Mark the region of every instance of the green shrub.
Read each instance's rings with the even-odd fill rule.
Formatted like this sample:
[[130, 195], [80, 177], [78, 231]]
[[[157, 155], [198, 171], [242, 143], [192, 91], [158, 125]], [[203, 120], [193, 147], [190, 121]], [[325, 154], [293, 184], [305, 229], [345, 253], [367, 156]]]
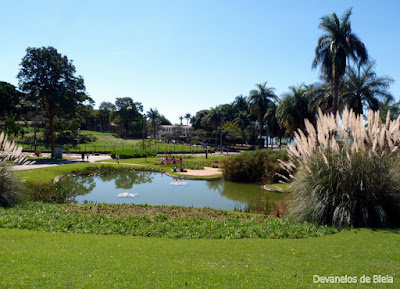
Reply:
[[29, 200], [34, 201], [39, 201], [47, 203], [56, 203], [60, 204], [65, 203], [71, 201], [71, 197], [73, 197], [71, 193], [63, 189], [58, 187], [56, 184], [50, 183], [45, 184], [41, 183], [30, 184], [30, 185], [27, 191], [28, 196]]
[[[0, 228], [13, 228], [54, 232], [111, 235], [124, 235], [181, 239], [228, 239], [261, 238], [281, 239], [290, 238], [306, 238], [332, 234], [337, 232], [336, 228], [305, 223], [297, 223], [282, 219], [263, 216], [234, 214], [218, 210], [174, 207], [170, 209], [163, 209], [163, 207], [130, 204], [116, 205], [99, 204], [79, 205], [69, 205], [47, 204], [36, 202], [28, 202], [9, 208], [0, 208]], [[182, 210], [187, 210], [187, 212], [179, 215]], [[219, 217], [211, 217], [207, 214], [215, 215]], [[205, 210], [209, 212], [202, 214]]]
[[149, 157], [153, 157], [157, 156], [157, 153], [154, 151], [133, 150], [132, 150], [128, 151], [126, 151], [114, 152], [110, 153], [110, 155], [114, 160], [117, 153], [118, 154], [120, 159], [136, 158]]
[[22, 147], [15, 145], [15, 143], [8, 140], [8, 136], [2, 131], [0, 134], [0, 206], [12, 206], [23, 200], [25, 196], [20, 182], [11, 169], [5, 162], [13, 162], [14, 165], [28, 165], [34, 162], [27, 161], [27, 157], [22, 154]]
[[23, 189], [18, 179], [10, 168], [10, 167], [4, 164], [0, 164], [0, 206], [7, 207], [12, 206], [24, 200], [25, 196]]
[[340, 227], [384, 227], [392, 225], [400, 225], [400, 170], [398, 166], [399, 157], [396, 151], [400, 140], [400, 134], [399, 119], [392, 121], [388, 118], [385, 125], [380, 122], [379, 112], [369, 114], [367, 130], [364, 125], [363, 115], [357, 116], [353, 113], [345, 110], [342, 118], [331, 115], [324, 115], [320, 112], [317, 124], [318, 131], [306, 120], [307, 136], [300, 130], [295, 136], [296, 147], [288, 145], [290, 162], [283, 162], [282, 166], [290, 172], [297, 166], [297, 172], [294, 177], [291, 187], [293, 194], [293, 199], [289, 207], [289, 215], [298, 221], [309, 221], [319, 224], [334, 225]]
[[224, 168], [223, 172], [225, 180], [240, 182], [277, 183], [280, 178], [278, 174], [286, 174], [279, 164], [278, 159], [288, 160], [286, 151], [277, 151], [259, 150], [251, 152], [246, 152], [232, 156], [222, 161]]

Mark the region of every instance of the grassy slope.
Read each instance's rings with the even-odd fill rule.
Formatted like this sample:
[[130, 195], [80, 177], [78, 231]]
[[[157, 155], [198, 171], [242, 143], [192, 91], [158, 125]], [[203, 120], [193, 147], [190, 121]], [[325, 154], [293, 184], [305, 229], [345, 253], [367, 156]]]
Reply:
[[[64, 147], [64, 151], [68, 150], [89, 151], [106, 151], [110, 152], [114, 151], [114, 147], [117, 151], [120, 150], [131, 150], [137, 147], [137, 149], [141, 149], [142, 139], [123, 139], [115, 136], [115, 134], [82, 130], [80, 133], [81, 138], [85, 137], [89, 141], [85, 144], [80, 143], [77, 147], [68, 146]], [[195, 152], [202, 152], [205, 150], [200, 147], [192, 147], [178, 144], [176, 145], [162, 142], [154, 145], [149, 148], [154, 151], [167, 152], [170, 150], [175, 151], [179, 151], [190, 152], [191, 149]], [[19, 145], [20, 144], [26, 149], [31, 149], [33, 146], [33, 134], [27, 134], [25, 139], [29, 139], [30, 145], [22, 144], [20, 139]], [[39, 150], [50, 150], [50, 144], [48, 143], [44, 148], [43, 145], [38, 145]], [[43, 133], [38, 133], [40, 139], [43, 137]], [[56, 145], [57, 148], [60, 145]], [[92, 142], [91, 140], [95, 140]]]
[[[400, 231], [370, 230], [365, 229], [345, 231], [334, 235], [309, 239], [287, 240], [182, 240], [120, 236], [108, 236], [36, 232], [32, 231], [0, 229], [0, 288], [24, 287], [53, 288], [57, 287], [92, 288], [175, 288], [183, 287], [244, 288], [310, 288], [318, 286], [312, 283], [313, 275], [347, 275], [356, 276], [380, 274], [393, 276], [394, 284], [387, 286], [377, 286], [377, 284], [363, 284], [361, 288], [400, 288], [400, 274], [398, 268], [400, 261], [398, 250], [400, 243]], [[322, 286], [330, 288], [360, 288], [360, 285], [342, 284], [342, 286]]]

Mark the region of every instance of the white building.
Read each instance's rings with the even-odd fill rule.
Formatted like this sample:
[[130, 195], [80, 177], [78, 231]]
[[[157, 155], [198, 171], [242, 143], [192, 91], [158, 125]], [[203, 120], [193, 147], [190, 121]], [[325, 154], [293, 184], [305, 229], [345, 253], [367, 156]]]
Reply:
[[192, 128], [191, 126], [185, 125], [160, 125], [158, 133], [156, 137], [159, 139], [162, 139], [165, 135], [169, 134], [173, 136], [176, 131], [179, 131], [180, 136], [186, 137], [188, 133]]

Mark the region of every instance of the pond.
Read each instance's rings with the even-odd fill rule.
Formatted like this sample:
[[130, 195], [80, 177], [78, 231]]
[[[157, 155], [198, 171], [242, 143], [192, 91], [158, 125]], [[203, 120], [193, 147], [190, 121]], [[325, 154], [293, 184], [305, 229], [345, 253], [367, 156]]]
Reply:
[[116, 204], [127, 203], [157, 205], [171, 205], [193, 207], [206, 207], [218, 209], [232, 210], [256, 208], [266, 211], [270, 211], [273, 207], [275, 201], [284, 199], [285, 195], [280, 193], [273, 193], [265, 191], [258, 185], [229, 182], [221, 180], [213, 181], [175, 179], [163, 173], [140, 171], [133, 171], [133, 172], [114, 174], [103, 176], [66, 176], [59, 181], [59, 186], [73, 193], [75, 201], [80, 204], [88, 202], [93, 203], [107, 203]]

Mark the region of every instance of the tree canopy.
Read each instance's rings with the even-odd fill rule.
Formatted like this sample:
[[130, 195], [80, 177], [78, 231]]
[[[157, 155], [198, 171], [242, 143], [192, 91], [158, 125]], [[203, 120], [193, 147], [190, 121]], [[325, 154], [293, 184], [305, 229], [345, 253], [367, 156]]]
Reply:
[[54, 118], [59, 114], [71, 112], [77, 105], [91, 99], [87, 96], [83, 78], [80, 76], [76, 76], [76, 70], [74, 65], [67, 57], [62, 55], [53, 47], [47, 47], [35, 48], [27, 47], [25, 56], [20, 64], [21, 68], [18, 74], [19, 84], [20, 89], [27, 94], [28, 98], [32, 103], [41, 107], [46, 113], [49, 118], [51, 147], [52, 154], [54, 157]]
[[368, 54], [364, 44], [351, 29], [351, 24], [349, 19], [353, 10], [349, 9], [342, 17], [340, 20], [335, 13], [321, 18], [319, 28], [327, 32], [321, 36], [315, 49], [315, 57], [311, 66], [314, 68], [321, 64], [321, 71], [330, 79], [333, 98], [333, 112], [336, 113], [338, 106], [338, 98], [339, 84], [345, 73], [348, 57], [356, 62], [365, 63], [368, 59]]

